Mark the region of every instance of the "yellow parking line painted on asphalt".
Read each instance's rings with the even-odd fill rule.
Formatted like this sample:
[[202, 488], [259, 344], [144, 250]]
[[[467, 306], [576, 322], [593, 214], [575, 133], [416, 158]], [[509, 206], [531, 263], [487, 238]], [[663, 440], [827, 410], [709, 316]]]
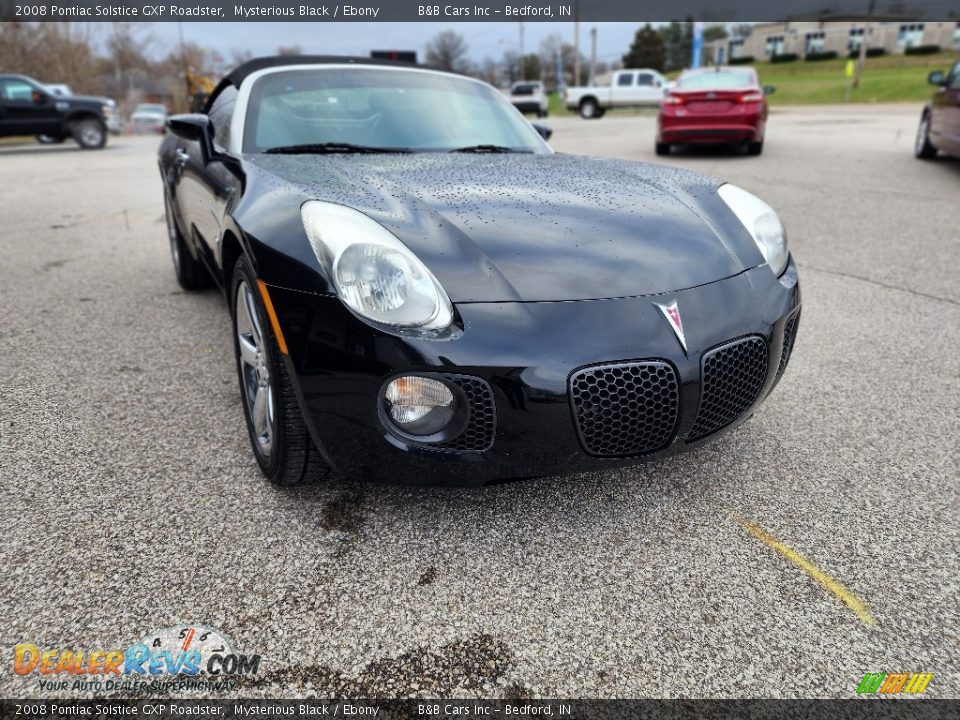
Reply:
[[869, 625], [875, 625], [876, 621], [866, 604], [845, 587], [816, 566], [810, 561], [781, 542], [756, 524], [734, 518], [738, 523], [749, 533], [769, 547], [775, 550], [809, 575], [853, 610], [863, 622]]

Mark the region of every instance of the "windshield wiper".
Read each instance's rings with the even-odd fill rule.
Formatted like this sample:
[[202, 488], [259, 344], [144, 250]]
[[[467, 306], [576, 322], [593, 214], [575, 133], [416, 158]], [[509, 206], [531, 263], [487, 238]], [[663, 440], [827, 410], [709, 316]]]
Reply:
[[410, 149], [397, 147], [378, 147], [335, 142], [317, 143], [272, 147], [262, 152], [272, 154], [332, 154], [341, 153], [346, 154], [350, 153], [363, 154], [386, 153], [410, 153]]
[[451, 153], [531, 153], [531, 150], [513, 148], [509, 147], [491, 144], [479, 144], [477, 145], [467, 146], [450, 150]]

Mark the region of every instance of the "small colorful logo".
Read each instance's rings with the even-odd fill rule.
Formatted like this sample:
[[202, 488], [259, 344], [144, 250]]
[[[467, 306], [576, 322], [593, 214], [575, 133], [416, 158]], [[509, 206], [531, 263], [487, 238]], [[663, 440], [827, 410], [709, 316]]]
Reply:
[[897, 694], [918, 695], [923, 693], [926, 689], [933, 677], [933, 673], [866, 673], [856, 690], [857, 694], [871, 694], [892, 695]]

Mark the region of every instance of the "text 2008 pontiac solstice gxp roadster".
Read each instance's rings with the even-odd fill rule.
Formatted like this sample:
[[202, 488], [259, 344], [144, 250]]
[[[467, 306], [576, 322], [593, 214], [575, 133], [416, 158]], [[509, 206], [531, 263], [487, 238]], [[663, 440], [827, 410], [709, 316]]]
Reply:
[[179, 282], [190, 290], [214, 281], [224, 289], [232, 313], [237, 366], [251, 444], [262, 471], [276, 483], [316, 480], [334, 469], [347, 476], [417, 483], [476, 484], [498, 479], [612, 467], [674, 455], [705, 443], [749, 416], [779, 380], [791, 353], [800, 311], [798, 278], [778, 216], [767, 204], [740, 188], [694, 173], [655, 165], [555, 154], [526, 120], [496, 90], [476, 80], [423, 68], [353, 58], [258, 58], [239, 67], [217, 86], [202, 114], [172, 117], [160, 154], [171, 250]]

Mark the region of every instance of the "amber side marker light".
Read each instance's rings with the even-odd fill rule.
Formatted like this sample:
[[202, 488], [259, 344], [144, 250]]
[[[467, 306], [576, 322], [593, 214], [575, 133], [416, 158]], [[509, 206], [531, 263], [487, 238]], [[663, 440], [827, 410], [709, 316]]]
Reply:
[[279, 348], [280, 352], [285, 355], [289, 354], [283, 333], [282, 333], [276, 313], [269, 294], [267, 286], [262, 280], [258, 279], [257, 282], [259, 290]]

